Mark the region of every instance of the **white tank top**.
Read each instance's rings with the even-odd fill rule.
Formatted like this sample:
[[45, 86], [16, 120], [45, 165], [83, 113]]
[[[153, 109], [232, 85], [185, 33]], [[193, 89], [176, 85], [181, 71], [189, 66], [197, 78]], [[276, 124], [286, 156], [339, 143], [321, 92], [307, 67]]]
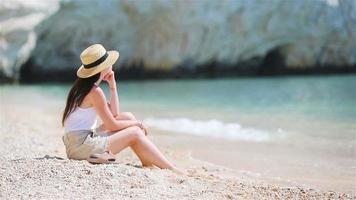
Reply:
[[80, 130], [91, 130], [95, 128], [96, 127], [97, 119], [97, 115], [95, 110], [94, 107], [87, 108], [83, 108], [77, 107], [66, 119], [64, 124], [65, 132], [67, 133], [71, 131]]

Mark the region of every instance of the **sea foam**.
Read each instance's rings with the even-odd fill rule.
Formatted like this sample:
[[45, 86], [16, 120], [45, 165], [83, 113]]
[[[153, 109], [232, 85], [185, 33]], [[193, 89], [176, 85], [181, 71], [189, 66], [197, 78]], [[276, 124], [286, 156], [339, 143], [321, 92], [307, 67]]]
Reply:
[[252, 128], [242, 128], [240, 124], [236, 123], [225, 123], [221, 121], [215, 119], [207, 120], [194, 120], [186, 118], [157, 118], [152, 117], [144, 119], [144, 123], [151, 127], [167, 131], [179, 133], [190, 134], [202, 136], [207, 136], [211, 137], [231, 139], [242, 140], [255, 141], [259, 142], [268, 141], [270, 138], [270, 134], [269, 132]]

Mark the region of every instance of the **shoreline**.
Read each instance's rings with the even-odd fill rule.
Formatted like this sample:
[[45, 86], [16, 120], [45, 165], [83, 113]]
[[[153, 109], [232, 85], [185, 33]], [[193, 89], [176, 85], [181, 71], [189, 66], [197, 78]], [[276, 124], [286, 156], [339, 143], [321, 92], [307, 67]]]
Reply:
[[[306, 156], [303, 154], [300, 155], [293, 150], [288, 150], [282, 155], [278, 157], [276, 152], [286, 151], [286, 148], [276, 145], [252, 142], [240, 141], [231, 141], [219, 138], [220, 139], [189, 135], [177, 135], [176, 133], [167, 133], [154, 129], [155, 133], [160, 134], [165, 134], [165, 137], [161, 137], [159, 144], [166, 144], [179, 147], [179, 150], [188, 149], [191, 154], [192, 158], [228, 169], [233, 176], [234, 172], [236, 177], [244, 176], [264, 182], [282, 186], [301, 186], [318, 189], [324, 191], [334, 191], [356, 195], [356, 191], [353, 190], [355, 185], [353, 177], [343, 177], [342, 181], [331, 171], [329, 176], [324, 176], [329, 171], [326, 169], [318, 168], [314, 169], [307, 165], [304, 167], [299, 167], [294, 163], [290, 163], [283, 157], [288, 156]], [[204, 148], [204, 146], [209, 146], [209, 148]], [[288, 171], [292, 169], [294, 171]], [[314, 159], [317, 160], [316, 156]], [[171, 134], [176, 134], [172, 136]]]
[[[98, 197], [128, 199], [136, 198], [195, 199], [261, 199], [265, 198], [282, 199], [308, 199], [312, 198], [321, 199], [351, 199], [356, 197], [351, 194], [346, 194], [338, 192], [317, 189], [302, 185], [288, 185], [281, 182], [272, 183], [246, 172], [240, 172], [200, 159], [190, 150], [183, 143], [193, 148], [193, 143], [187, 143], [183, 138], [191, 140], [199, 138], [188, 135], [181, 136], [152, 129], [151, 134], [152, 140], [167, 157], [178, 166], [188, 170], [192, 176], [187, 177], [177, 175], [167, 170], [145, 169], [141, 168], [138, 158], [134, 156], [133, 152], [128, 148], [117, 155], [118, 161], [111, 165], [92, 165], [85, 161], [70, 160], [66, 158], [64, 147], [60, 138], [63, 132], [59, 123], [62, 101], [50, 98], [38, 91], [7, 92], [0, 89], [1, 103], [0, 128], [1, 150], [3, 154], [0, 158], [2, 162], [0, 169], [2, 187], [0, 189], [0, 198], [5, 199], [34, 198], [71, 198], [78, 199], [83, 197], [90, 198]], [[201, 138], [202, 143], [207, 138]]]

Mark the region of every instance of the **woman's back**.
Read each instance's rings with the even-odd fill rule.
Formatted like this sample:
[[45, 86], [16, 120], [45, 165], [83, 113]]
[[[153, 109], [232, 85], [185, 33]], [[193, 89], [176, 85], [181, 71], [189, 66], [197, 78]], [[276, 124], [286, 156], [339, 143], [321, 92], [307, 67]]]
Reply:
[[91, 130], [96, 127], [97, 119], [97, 115], [95, 110], [94, 107], [85, 108], [77, 107], [67, 118], [64, 124], [65, 132], [67, 133], [71, 131], [80, 130]]

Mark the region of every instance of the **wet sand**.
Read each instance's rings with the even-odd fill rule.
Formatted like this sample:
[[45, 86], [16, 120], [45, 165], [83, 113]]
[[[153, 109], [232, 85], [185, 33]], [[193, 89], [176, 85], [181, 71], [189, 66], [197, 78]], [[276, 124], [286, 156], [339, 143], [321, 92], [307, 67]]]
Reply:
[[[196, 136], [184, 135], [174, 136], [157, 130], [157, 132], [163, 134], [157, 144], [176, 146], [177, 151], [185, 150], [193, 157], [233, 169], [236, 175], [247, 175], [251, 178], [261, 180], [278, 185], [287, 186], [294, 186], [303, 185], [304, 187], [315, 188], [326, 191], [335, 191], [343, 193], [347, 193], [355, 195], [356, 181], [355, 174], [346, 170], [341, 174], [340, 169], [332, 170], [340, 166], [334, 166], [322, 157], [327, 155], [310, 154], [309, 151], [303, 151], [303, 149], [281, 146], [280, 144], [260, 143], [242, 141], [229, 141], [221, 139], [207, 138], [203, 138]], [[348, 158], [339, 157], [335, 158], [329, 155], [329, 159], [337, 159], [332, 162], [349, 162]]]
[[[168, 170], [150, 169], [141, 168], [139, 161], [129, 148], [117, 155], [117, 163], [104, 165], [93, 165], [85, 161], [70, 160], [66, 158], [64, 146], [61, 139], [64, 130], [60, 125], [60, 115], [64, 102], [53, 99], [39, 92], [31, 91], [11, 92], [0, 90], [0, 131], [0, 146], [1, 154], [0, 177], [1, 181], [0, 194], [0, 199], [21, 199], [25, 198], [48, 199], [84, 199], [102, 198], [137, 199], [349, 199], [356, 198], [351, 194], [309, 187], [303, 184], [289, 183], [282, 181], [271, 181], [247, 172], [230, 169], [219, 165], [196, 159], [209, 157], [217, 163], [222, 162], [229, 156], [222, 151], [221, 154], [210, 155], [209, 148], [216, 148], [220, 145], [224, 145], [227, 151], [229, 147], [226, 142], [213, 141], [209, 139], [190, 136], [180, 136], [152, 129], [149, 136], [172, 162], [189, 172], [189, 176], [178, 175]], [[231, 162], [244, 164], [243, 158], [235, 160], [226, 160], [222, 165]], [[255, 167], [245, 165], [246, 169]]]

